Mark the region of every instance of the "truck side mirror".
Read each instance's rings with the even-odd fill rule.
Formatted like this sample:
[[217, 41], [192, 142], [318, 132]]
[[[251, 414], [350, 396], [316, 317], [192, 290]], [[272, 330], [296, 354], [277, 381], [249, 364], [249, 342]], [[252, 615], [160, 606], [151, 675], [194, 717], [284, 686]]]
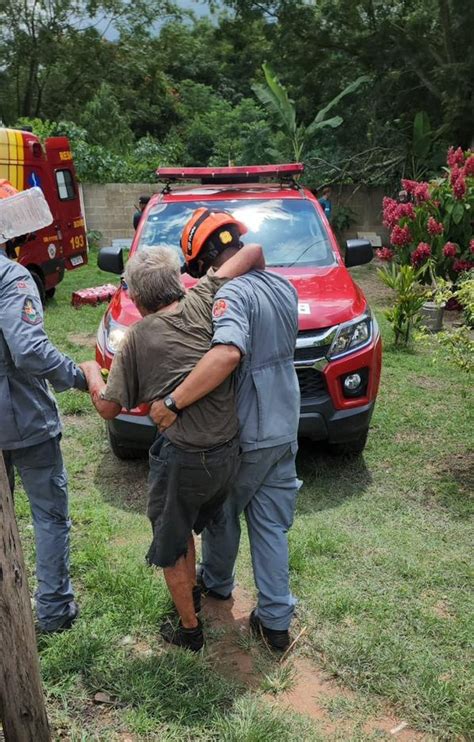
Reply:
[[371, 244], [368, 240], [360, 239], [352, 239], [346, 241], [346, 249], [344, 258], [345, 266], [348, 268], [369, 263], [373, 258], [373, 249]]
[[99, 250], [97, 262], [99, 268], [104, 271], [114, 273], [120, 275], [124, 272], [123, 247], [106, 247]]

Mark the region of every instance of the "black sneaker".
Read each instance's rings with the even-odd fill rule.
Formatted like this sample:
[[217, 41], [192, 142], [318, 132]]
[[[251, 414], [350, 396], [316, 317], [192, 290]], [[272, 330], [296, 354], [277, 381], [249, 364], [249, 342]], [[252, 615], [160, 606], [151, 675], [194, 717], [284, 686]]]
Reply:
[[288, 630], [276, 630], [270, 629], [264, 626], [259, 618], [255, 613], [254, 609], [249, 617], [250, 630], [254, 635], [264, 639], [265, 642], [272, 648], [279, 651], [284, 651], [289, 646], [290, 642], [289, 634]]
[[63, 622], [58, 626], [53, 629], [45, 629], [41, 627], [38, 623], [35, 623], [35, 630], [37, 635], [51, 635], [64, 632], [70, 630], [75, 622], [79, 616], [80, 612], [79, 606], [74, 602], [74, 611], [71, 615], [67, 616]]
[[201, 623], [198, 618], [198, 625], [194, 628], [186, 628], [182, 626], [181, 621], [175, 626], [168, 620], [163, 623], [160, 629], [160, 633], [163, 639], [167, 642], [190, 650], [190, 651], [197, 652], [203, 647], [204, 639]]
[[232, 596], [232, 592], [226, 595], [223, 595], [207, 587], [202, 576], [202, 572], [198, 571], [196, 577], [198, 586], [200, 589], [202, 595], [216, 599], [216, 600], [225, 601], [229, 600]]

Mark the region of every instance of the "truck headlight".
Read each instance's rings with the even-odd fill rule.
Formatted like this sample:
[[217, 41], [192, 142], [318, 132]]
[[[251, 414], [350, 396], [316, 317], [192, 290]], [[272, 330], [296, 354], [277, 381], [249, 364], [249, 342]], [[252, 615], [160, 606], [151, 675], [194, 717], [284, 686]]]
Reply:
[[107, 350], [114, 355], [120, 348], [125, 336], [126, 331], [126, 327], [114, 321], [109, 316], [104, 324], [105, 328], [105, 339]]
[[351, 321], [339, 325], [332, 343], [327, 355], [328, 358], [332, 359], [361, 348], [370, 343], [373, 333], [372, 315], [369, 309], [364, 314]]

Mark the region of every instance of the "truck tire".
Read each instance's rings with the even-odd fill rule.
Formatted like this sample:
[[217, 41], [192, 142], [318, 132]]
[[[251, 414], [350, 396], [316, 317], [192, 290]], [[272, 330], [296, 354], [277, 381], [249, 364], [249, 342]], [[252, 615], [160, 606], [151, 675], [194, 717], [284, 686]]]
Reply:
[[46, 300], [46, 295], [45, 286], [43, 281], [40, 275], [34, 270], [30, 270], [31, 275], [35, 283], [38, 290], [41, 302], [44, 308]]
[[327, 446], [329, 454], [333, 456], [354, 458], [362, 454], [366, 445], [368, 434], [368, 428], [354, 440], [342, 443], [328, 443]]
[[148, 452], [146, 449], [134, 448], [120, 442], [120, 439], [112, 433], [108, 425], [107, 429], [110, 446], [114, 455], [121, 460], [134, 460], [147, 458]]
[[53, 288], [48, 289], [45, 291], [46, 299], [52, 299], [54, 296], [56, 292], [56, 287], [51, 287]]

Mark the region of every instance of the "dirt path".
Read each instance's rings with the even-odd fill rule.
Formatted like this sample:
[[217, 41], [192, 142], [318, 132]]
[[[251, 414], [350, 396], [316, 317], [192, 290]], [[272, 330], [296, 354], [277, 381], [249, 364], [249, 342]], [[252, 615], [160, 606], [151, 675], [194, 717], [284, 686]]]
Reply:
[[[263, 693], [269, 702], [307, 716], [317, 722], [319, 728], [330, 737], [348, 739], [356, 732], [369, 736], [375, 735], [404, 742], [427, 741], [429, 737], [410, 729], [406, 723], [392, 712], [388, 706], [376, 702], [376, 706], [383, 711], [373, 716], [365, 714], [357, 719], [342, 715], [336, 722], [328, 707], [339, 704], [349, 709], [360, 704], [360, 700], [355, 693], [343, 688], [304, 655], [304, 639], [280, 665], [274, 654], [262, 647], [260, 642], [251, 638], [248, 629], [248, 617], [255, 604], [251, 594], [238, 586], [231, 600], [223, 602], [208, 598], [203, 599], [203, 617], [210, 635], [208, 646], [211, 654], [215, 659], [216, 668], [222, 675], [239, 680], [250, 689], [256, 690], [268, 686], [268, 678], [273, 676], [276, 691], [280, 682], [281, 691], [276, 693]], [[289, 669], [284, 681], [284, 669], [287, 664]]]

